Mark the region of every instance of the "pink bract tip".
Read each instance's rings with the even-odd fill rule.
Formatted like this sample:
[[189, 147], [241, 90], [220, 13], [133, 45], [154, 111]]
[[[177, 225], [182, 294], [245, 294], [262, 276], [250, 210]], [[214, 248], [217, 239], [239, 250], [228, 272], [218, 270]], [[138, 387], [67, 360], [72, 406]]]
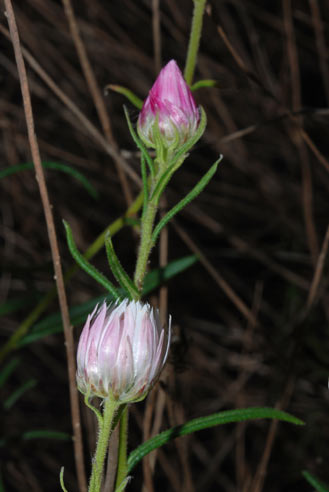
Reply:
[[160, 72], [144, 103], [138, 119], [138, 131], [140, 136], [148, 147], [155, 147], [154, 128], [157, 117], [160, 133], [166, 147], [169, 147], [177, 141], [177, 145], [180, 145], [193, 136], [197, 129], [200, 119], [199, 111], [197, 107], [189, 87], [185, 81], [181, 72], [175, 60], [171, 60]]
[[88, 316], [87, 320], [80, 337], [77, 355], [77, 384], [80, 391], [89, 396], [110, 397], [122, 403], [138, 401], [144, 398], [157, 380], [166, 361], [170, 344], [171, 322], [169, 318], [168, 329], [161, 328], [158, 310], [154, 310], [150, 305], [139, 302], [125, 300], [118, 304], [107, 306], [105, 302], [100, 308], [96, 307], [92, 314]]

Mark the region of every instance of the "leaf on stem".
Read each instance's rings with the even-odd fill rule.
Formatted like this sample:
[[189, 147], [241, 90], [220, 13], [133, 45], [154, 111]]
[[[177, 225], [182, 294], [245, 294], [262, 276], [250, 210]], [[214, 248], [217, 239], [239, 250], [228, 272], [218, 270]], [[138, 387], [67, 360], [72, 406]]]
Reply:
[[90, 387], [88, 391], [85, 395], [84, 398], [84, 402], [87, 407], [94, 412], [97, 418], [99, 427], [100, 429], [103, 423], [103, 417], [100, 411], [94, 406], [89, 402], [91, 389]]
[[[62, 163], [54, 162], [44, 162], [43, 160], [42, 165], [43, 167], [63, 172], [72, 176], [82, 184], [86, 190], [94, 199], [98, 199], [98, 192], [86, 178], [86, 177], [77, 170], [70, 166]], [[27, 163], [14, 165], [0, 171], [0, 179], [19, 172], [26, 170], [34, 170], [34, 164], [31, 162]]]
[[320, 481], [313, 475], [309, 472], [305, 470], [302, 473], [302, 474], [309, 484], [313, 486], [317, 492], [329, 492], [329, 485], [327, 485]]
[[140, 150], [146, 161], [149, 167], [150, 171], [152, 177], [154, 177], [154, 164], [146, 148], [135, 132], [132, 125], [127, 108], [124, 105], [124, 110], [129, 130], [132, 137], [137, 146]]
[[100, 272], [84, 258], [82, 254], [78, 250], [74, 241], [73, 236], [71, 229], [69, 225], [66, 221], [63, 221], [65, 227], [68, 246], [71, 254], [77, 263], [84, 271], [98, 282], [110, 292], [115, 299], [119, 299], [120, 296], [113, 284]]
[[20, 359], [16, 357], [16, 358], [11, 359], [8, 363], [0, 372], [0, 388], [4, 385], [7, 380], [14, 371], [19, 364], [20, 363]]
[[[178, 274], [184, 271], [199, 260], [195, 255], [188, 255], [170, 262], [166, 267], [154, 269], [146, 274], [143, 290], [143, 296], [145, 296], [158, 287]], [[31, 333], [26, 334], [19, 342], [18, 347], [33, 343], [49, 335], [62, 332], [62, 325], [60, 313], [55, 313], [45, 317], [33, 326]], [[105, 299], [108, 304], [116, 300], [111, 296], [103, 295], [73, 307], [69, 311], [72, 324], [77, 325], [84, 323], [87, 315], [94, 309], [97, 304], [101, 304]], [[119, 295], [124, 294], [120, 290]]]
[[51, 430], [30, 430], [32, 431], [27, 431], [22, 434], [22, 439], [25, 440], [42, 439], [61, 440], [68, 441], [72, 440], [72, 436], [69, 433]]
[[108, 233], [105, 239], [105, 243], [107, 254], [108, 259], [111, 270], [117, 281], [118, 281], [122, 288], [126, 290], [130, 294], [131, 299], [135, 299], [139, 298], [139, 293], [137, 288], [124, 269], [119, 260], [115, 252], [111, 238]]
[[164, 226], [181, 210], [197, 196], [198, 196], [208, 183], [217, 170], [218, 165], [222, 158], [222, 155], [213, 165], [205, 175], [204, 175], [196, 186], [177, 204], [162, 218], [155, 228], [152, 235], [152, 241], [154, 245], [159, 234]]
[[204, 79], [195, 83], [190, 87], [191, 91], [195, 91], [201, 88], [206, 88], [219, 86], [218, 81], [211, 79]]
[[137, 109], [141, 110], [144, 102], [129, 89], [123, 86], [118, 85], [114, 84], [108, 84], [105, 88], [105, 92], [109, 89], [117, 93], [124, 95]]
[[145, 442], [129, 454], [128, 461], [128, 474], [133, 469], [142, 458], [155, 449], [162, 446], [173, 439], [198, 431], [219, 425], [250, 420], [267, 419], [275, 419], [299, 425], [305, 425], [301, 420], [285, 412], [276, 409], [268, 408], [249, 408], [245, 409], [238, 409], [225, 411], [207, 416], [194, 419], [182, 425], [174, 427], [162, 432]]
[[32, 378], [33, 379], [30, 379], [25, 383], [20, 386], [3, 402], [3, 406], [5, 410], [10, 410], [19, 399], [29, 390], [33, 388], [37, 385], [37, 380]]
[[169, 165], [165, 171], [161, 176], [154, 189], [151, 196], [150, 200], [155, 200], [157, 204], [164, 190], [171, 178], [175, 171], [178, 169], [185, 159], [185, 156], [182, 156], [181, 160], [175, 161], [173, 164]]

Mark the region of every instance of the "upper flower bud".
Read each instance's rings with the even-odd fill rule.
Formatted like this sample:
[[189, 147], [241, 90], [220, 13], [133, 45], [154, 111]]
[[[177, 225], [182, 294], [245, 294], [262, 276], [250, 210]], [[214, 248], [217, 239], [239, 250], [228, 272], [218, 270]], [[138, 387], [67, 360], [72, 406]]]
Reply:
[[138, 119], [138, 132], [140, 137], [148, 147], [156, 147], [155, 140], [156, 130], [153, 125], [158, 124], [161, 138], [165, 147], [169, 147], [174, 144], [181, 145], [195, 133], [200, 120], [199, 112], [189, 87], [185, 81], [181, 72], [176, 62], [172, 59], [160, 72], [144, 103]]
[[80, 337], [77, 355], [77, 386], [82, 393], [105, 398], [109, 396], [122, 403], [138, 401], [145, 397], [158, 378], [167, 358], [170, 341], [170, 318], [168, 329], [161, 328], [159, 312], [150, 307], [150, 305], [139, 302], [125, 300], [118, 304], [107, 306], [105, 302], [100, 308], [96, 307], [92, 314], [88, 316], [87, 320]]

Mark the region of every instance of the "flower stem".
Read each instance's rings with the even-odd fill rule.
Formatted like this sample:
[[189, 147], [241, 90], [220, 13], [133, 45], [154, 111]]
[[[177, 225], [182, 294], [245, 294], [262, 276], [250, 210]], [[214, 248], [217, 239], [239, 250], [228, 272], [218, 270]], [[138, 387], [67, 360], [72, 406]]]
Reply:
[[146, 272], [147, 264], [151, 249], [153, 245], [152, 240], [152, 235], [154, 220], [156, 215], [157, 209], [157, 205], [154, 199], [148, 203], [146, 212], [143, 219], [140, 244], [137, 261], [135, 272], [134, 279], [135, 284], [140, 292], [142, 291], [144, 277]]
[[116, 482], [115, 489], [116, 490], [118, 489], [127, 476], [128, 471], [127, 458], [127, 447], [128, 425], [128, 407], [127, 405], [123, 412], [120, 422], [119, 440], [118, 461]]
[[184, 76], [187, 84], [191, 85], [193, 81], [194, 72], [196, 63], [196, 60], [200, 42], [203, 19], [204, 10], [205, 8], [206, 0], [194, 0], [194, 9], [191, 29], [188, 50], [185, 68], [184, 72]]
[[112, 422], [119, 405], [116, 401], [111, 398], [106, 398], [108, 399], [104, 399], [104, 407], [103, 418], [101, 424], [100, 424], [98, 440], [95, 454], [92, 467], [92, 471], [89, 488], [89, 492], [101, 492], [101, 487], [103, 474], [104, 464], [105, 459], [112, 427]]

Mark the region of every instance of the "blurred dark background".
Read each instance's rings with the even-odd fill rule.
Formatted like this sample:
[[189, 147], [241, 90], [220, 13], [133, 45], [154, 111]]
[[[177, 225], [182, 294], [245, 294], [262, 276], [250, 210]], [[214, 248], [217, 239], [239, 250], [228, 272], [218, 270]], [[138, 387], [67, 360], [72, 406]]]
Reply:
[[[328, 483], [328, 368], [329, 272], [327, 263], [329, 166], [328, 156], [329, 76], [328, 57], [329, 35], [329, 3], [323, 0], [291, 1], [210, 0], [207, 7], [195, 79], [216, 79], [217, 87], [199, 89], [194, 96], [207, 112], [208, 124], [205, 134], [168, 187], [166, 208], [178, 201], [220, 155], [225, 155], [218, 172], [204, 192], [168, 227], [168, 261], [196, 253], [201, 260], [166, 284], [168, 291], [168, 310], [172, 315], [175, 330], [170, 362], [162, 383], [147, 401], [134, 406], [130, 420], [130, 450], [142, 441], [150, 422], [143, 420], [144, 408], [153, 409], [159, 420], [158, 431], [197, 416], [231, 408], [254, 406], [277, 406], [306, 421], [305, 428], [262, 421], [214, 428], [172, 443], [158, 452], [152, 490], [149, 465], [139, 465], [127, 490], [251, 492], [305, 492], [313, 490], [301, 474], [306, 469]], [[173, 58], [184, 68], [193, 6], [192, 0], [162, 0], [158, 9], [152, 0], [73, 1], [74, 12], [111, 128], [102, 125], [82, 69], [62, 3], [54, 0], [13, 1], [22, 44], [28, 54], [27, 65], [38, 140], [43, 161], [66, 164], [81, 172], [98, 193], [98, 199], [93, 198], [77, 179], [52, 168], [45, 171], [58, 234], [64, 271], [72, 264], [64, 236], [62, 217], [70, 223], [81, 252], [112, 222], [126, 211], [128, 200], [140, 191], [137, 182], [118, 168], [97, 135], [115, 147], [130, 168], [139, 174], [139, 158], [124, 119], [123, 104], [127, 104], [134, 124], [139, 113], [123, 96], [105, 88], [109, 83], [125, 86], [144, 99], [159, 69], [159, 56], [154, 56], [155, 46], [161, 49], [161, 65]], [[59, 491], [59, 470], [64, 464], [66, 486], [70, 492], [77, 490], [71, 440], [26, 438], [26, 433], [38, 428], [71, 434], [66, 362], [63, 333], [58, 332], [25, 343], [8, 353], [1, 368], [13, 367], [2, 381], [1, 491]], [[45, 222], [34, 171], [28, 169], [1, 179], [0, 278], [1, 346], [5, 344], [53, 285], [53, 271]], [[0, 135], [1, 170], [31, 161], [19, 83], [4, 8], [1, 3], [0, 62]], [[70, 306], [77, 306], [104, 293], [103, 289], [81, 271], [66, 285]], [[115, 247], [128, 271], [133, 272], [137, 237], [128, 225], [115, 236]], [[86, 467], [90, 463], [95, 435], [94, 423], [88, 411], [83, 409]], [[102, 272], [109, 273], [103, 248], [92, 261]], [[53, 301], [35, 323], [58, 313], [58, 303]], [[151, 26], [159, 13], [161, 25], [161, 44]], [[158, 248], [152, 254], [151, 269], [159, 265]], [[74, 331], [77, 341], [82, 323]], [[157, 291], [150, 299], [157, 304]], [[71, 103], [82, 113], [75, 113]]]

